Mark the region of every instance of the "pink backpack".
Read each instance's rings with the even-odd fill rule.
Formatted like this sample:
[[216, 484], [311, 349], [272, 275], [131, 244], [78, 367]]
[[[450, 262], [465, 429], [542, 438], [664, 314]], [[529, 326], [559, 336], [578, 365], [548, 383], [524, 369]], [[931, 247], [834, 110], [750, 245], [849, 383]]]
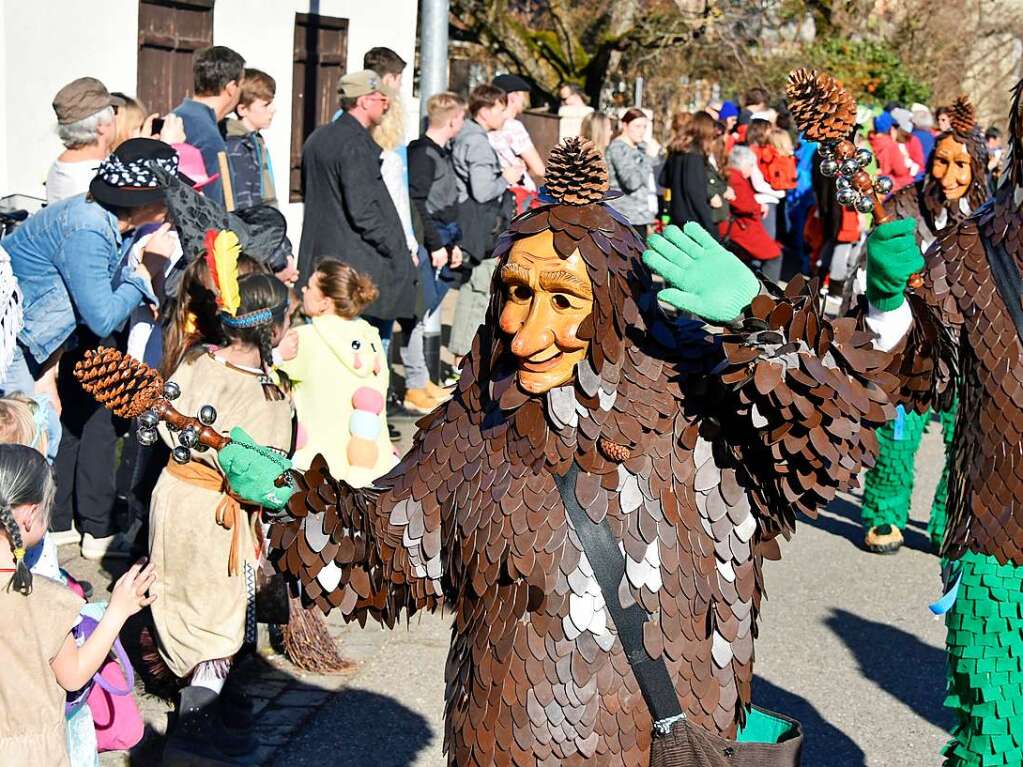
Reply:
[[[100, 752], [129, 749], [141, 741], [143, 735], [144, 724], [133, 694], [134, 684], [134, 671], [119, 638], [112, 648], [111, 655], [93, 678], [83, 689], [67, 695], [66, 716], [70, 717], [82, 705], [88, 705], [95, 725], [97, 745]], [[94, 604], [83, 606], [80, 623], [72, 630], [79, 647], [98, 625], [97, 610], [105, 610], [105, 605]]]

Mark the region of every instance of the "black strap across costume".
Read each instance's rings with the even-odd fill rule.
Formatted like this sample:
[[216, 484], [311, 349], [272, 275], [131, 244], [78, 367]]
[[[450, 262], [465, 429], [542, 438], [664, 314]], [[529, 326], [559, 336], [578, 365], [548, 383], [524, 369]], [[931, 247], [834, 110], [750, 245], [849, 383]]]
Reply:
[[624, 609], [619, 599], [619, 585], [625, 574], [625, 558], [613, 536], [606, 518], [595, 524], [578, 502], [575, 489], [579, 468], [574, 462], [564, 476], [553, 475], [569, 518], [584, 550], [604, 598], [606, 609], [615, 625], [619, 639], [654, 722], [654, 739], [651, 746], [650, 767], [799, 767], [803, 734], [798, 721], [761, 709], [756, 710], [788, 725], [788, 730], [778, 742], [735, 742], [705, 731], [691, 724], [681, 709], [668, 669], [662, 656], [656, 659], [650, 657], [643, 644], [643, 625], [650, 616], [638, 602]]
[[637, 602], [626, 608], [622, 607], [618, 594], [618, 587], [625, 573], [625, 558], [615, 541], [605, 516], [599, 524], [593, 522], [578, 502], [574, 490], [579, 469], [575, 462], [564, 476], [554, 476], [564, 504], [602, 592], [607, 610], [617, 628], [618, 636], [656, 726], [659, 721], [673, 719], [683, 714], [663, 658], [652, 659], [643, 645], [643, 626], [650, 614]]

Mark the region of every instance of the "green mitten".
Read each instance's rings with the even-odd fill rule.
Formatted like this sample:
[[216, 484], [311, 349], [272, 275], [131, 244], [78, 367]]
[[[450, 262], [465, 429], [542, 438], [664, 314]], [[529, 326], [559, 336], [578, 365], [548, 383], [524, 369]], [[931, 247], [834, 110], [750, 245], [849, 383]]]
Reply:
[[269, 509], [278, 510], [285, 506], [294, 492], [294, 487], [290, 482], [279, 488], [274, 483], [279, 476], [292, 467], [291, 461], [272, 450], [256, 443], [241, 427], [234, 427], [231, 432], [231, 442], [219, 451], [218, 458], [225, 476], [233, 492], [242, 499]]
[[643, 261], [652, 270], [664, 278], [669, 286], [658, 293], [658, 299], [714, 323], [727, 323], [736, 319], [760, 291], [760, 282], [751, 270], [695, 222], [687, 222], [682, 230], [673, 225], [666, 228], [663, 236], [654, 234], [647, 238], [648, 249], [643, 254]]
[[915, 238], [916, 220], [905, 218], [881, 224], [870, 233], [867, 242], [867, 255], [866, 297], [871, 304], [882, 311], [890, 311], [899, 307], [905, 300], [904, 292], [909, 277], [923, 269], [924, 261]]

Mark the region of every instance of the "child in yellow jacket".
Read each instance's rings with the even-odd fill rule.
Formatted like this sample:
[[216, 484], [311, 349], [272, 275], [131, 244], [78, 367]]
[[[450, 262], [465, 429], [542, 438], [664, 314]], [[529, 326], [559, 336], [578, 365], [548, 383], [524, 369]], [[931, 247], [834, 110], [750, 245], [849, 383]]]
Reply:
[[300, 429], [298, 448], [293, 460], [296, 467], [307, 468], [317, 453], [323, 454], [333, 475], [356, 487], [368, 485], [395, 465], [396, 459], [388, 434], [386, 409], [389, 369], [378, 330], [358, 316], [362, 310], [376, 299], [378, 292], [372, 280], [339, 261], [327, 259], [320, 262], [303, 291], [303, 310], [312, 322], [296, 329], [298, 348], [297, 355], [277, 366], [291, 378]]

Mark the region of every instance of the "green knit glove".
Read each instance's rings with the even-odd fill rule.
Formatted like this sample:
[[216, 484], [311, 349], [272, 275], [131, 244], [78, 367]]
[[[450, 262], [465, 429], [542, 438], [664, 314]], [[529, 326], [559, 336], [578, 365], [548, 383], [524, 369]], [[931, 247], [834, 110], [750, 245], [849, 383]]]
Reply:
[[272, 450], [256, 443], [241, 427], [234, 427], [231, 432], [231, 442], [217, 453], [220, 465], [234, 494], [247, 501], [276, 511], [286, 506], [295, 489], [290, 482], [281, 487], [275, 485], [276, 478], [292, 467], [291, 461]]
[[924, 261], [915, 238], [916, 220], [909, 218], [882, 223], [872, 231], [867, 240], [867, 255], [866, 295], [869, 302], [879, 310], [890, 311], [901, 306], [905, 299], [904, 293], [909, 277], [923, 269]]
[[654, 233], [647, 238], [648, 249], [643, 254], [643, 262], [653, 271], [663, 277], [669, 286], [658, 293], [658, 299], [714, 323], [728, 323], [736, 319], [760, 291], [762, 285], [752, 271], [695, 222], [687, 222], [682, 230], [673, 225], [666, 227], [663, 236]]

